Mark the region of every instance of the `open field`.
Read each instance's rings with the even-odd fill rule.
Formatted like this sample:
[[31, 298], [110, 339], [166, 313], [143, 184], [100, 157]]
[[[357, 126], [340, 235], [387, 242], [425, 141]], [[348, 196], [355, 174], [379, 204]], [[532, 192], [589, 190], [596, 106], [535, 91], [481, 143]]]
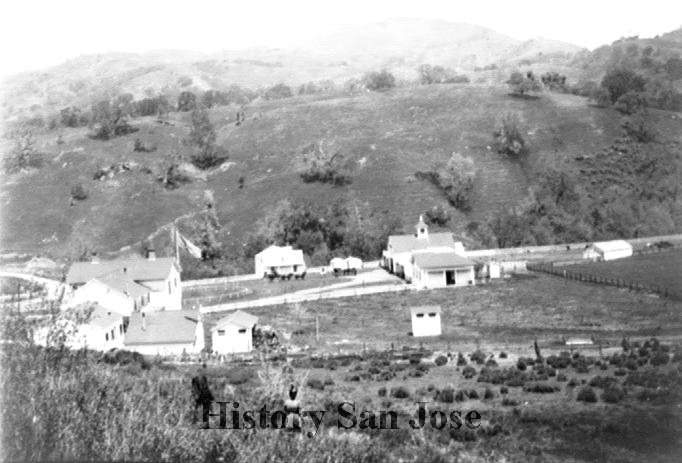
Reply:
[[682, 300], [682, 249], [673, 251], [656, 252], [608, 262], [597, 262], [572, 265], [565, 267], [569, 271], [606, 278], [624, 280], [626, 285], [630, 283], [637, 283], [652, 287], [659, 287], [663, 289], [672, 297]]
[[[247, 121], [238, 128], [232, 123], [234, 109], [227, 107], [211, 109], [210, 114], [218, 132], [218, 141], [228, 149], [230, 163], [174, 191], [164, 190], [155, 180], [167, 154], [184, 151], [181, 141], [188, 133], [189, 113], [171, 113], [169, 126], [159, 124], [149, 117], [132, 121], [141, 131], [104, 142], [87, 138], [88, 128], [61, 130], [63, 144], [57, 144], [57, 132], [37, 133], [37, 147], [47, 155], [47, 164], [39, 171], [3, 177], [1, 195], [4, 217], [2, 247], [8, 249], [37, 249], [65, 256], [87, 247], [106, 252], [137, 242], [174, 218], [200, 211], [203, 190], [213, 190], [219, 217], [224, 227], [223, 242], [237, 250], [264, 213], [281, 198], [304, 199], [325, 205], [339, 198], [358, 201], [377, 211], [399, 211], [407, 231], [419, 212], [446, 202], [437, 189], [413, 178], [415, 172], [447, 160], [454, 150], [472, 157], [479, 171], [480, 180], [472, 212], [465, 215], [449, 207], [453, 226], [460, 234], [469, 220], [481, 220], [495, 213], [499, 208], [516, 204], [527, 195], [528, 181], [523, 165], [511, 161], [489, 149], [499, 116], [507, 112], [517, 113], [531, 148], [528, 166], [540, 161], [563, 161], [578, 170], [575, 155], [594, 153], [611, 143], [619, 133], [619, 117], [615, 110], [591, 107], [584, 98], [567, 95], [558, 100], [553, 94], [530, 100], [510, 97], [506, 88], [469, 85], [444, 85], [394, 89], [386, 93], [334, 98], [306, 96], [277, 101], [261, 101], [246, 107]], [[352, 183], [345, 187], [303, 183], [299, 176], [302, 147], [323, 141], [357, 163]], [[91, 179], [98, 168], [133, 160], [139, 166], [104, 182]], [[654, 111], [657, 126], [664, 137], [679, 138], [681, 120]], [[90, 195], [85, 201], [69, 206], [69, 190], [75, 183], [82, 183]], [[133, 153], [134, 139], [158, 146], [153, 153]], [[239, 189], [238, 178], [245, 177], [244, 189]]]
[[[391, 347], [426, 345], [430, 348], [444, 350], [460, 348], [466, 350], [482, 345], [494, 350], [514, 351], [521, 355], [528, 355], [534, 337], [545, 345], [557, 345], [563, 337], [576, 336], [595, 337], [616, 346], [623, 336], [682, 336], [682, 303], [613, 287], [590, 285], [541, 274], [532, 274], [474, 287], [383, 294], [300, 303], [300, 309], [282, 305], [247, 310], [260, 318], [258, 323], [270, 325], [288, 333], [301, 332], [298, 344], [312, 346], [321, 352], [355, 351], [364, 347], [381, 350]], [[442, 307], [443, 335], [436, 339], [411, 337], [410, 306], [438, 304]], [[226, 313], [205, 314], [208, 327]], [[318, 318], [321, 337], [319, 343], [314, 340], [316, 316]]]

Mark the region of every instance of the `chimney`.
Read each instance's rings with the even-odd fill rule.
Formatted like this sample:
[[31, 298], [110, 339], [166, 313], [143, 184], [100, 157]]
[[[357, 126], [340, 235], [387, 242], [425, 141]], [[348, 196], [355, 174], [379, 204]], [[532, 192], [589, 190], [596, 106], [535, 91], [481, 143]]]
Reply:
[[156, 258], [156, 254], [154, 249], [150, 247], [150, 248], [147, 249], [146, 254], [146, 258], [151, 261], [155, 260]]
[[141, 313], [142, 323], [142, 329], [143, 331], [146, 330], [146, 320], [145, 313], [143, 312]]

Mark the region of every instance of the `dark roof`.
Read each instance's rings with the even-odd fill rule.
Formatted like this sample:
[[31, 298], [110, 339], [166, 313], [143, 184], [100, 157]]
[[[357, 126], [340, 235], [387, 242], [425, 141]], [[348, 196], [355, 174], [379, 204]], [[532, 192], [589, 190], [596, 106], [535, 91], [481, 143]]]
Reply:
[[244, 328], [252, 328], [258, 321], [257, 317], [242, 311], [238, 310], [219, 320], [216, 324], [215, 329], [219, 329], [227, 325], [235, 325]]
[[413, 261], [415, 265], [422, 269], [443, 269], [452, 268], [469, 267], [474, 265], [473, 261], [454, 252], [426, 252], [414, 254]]
[[428, 237], [419, 239], [414, 235], [391, 235], [388, 239], [388, 248], [394, 252], [406, 252], [424, 249], [431, 247], [441, 247], [445, 246], [452, 247], [455, 245], [455, 239], [453, 233], [445, 232], [447, 233], [429, 233]]
[[76, 262], [71, 265], [67, 274], [66, 281], [69, 284], [78, 284], [85, 283], [94, 278], [102, 277], [111, 273], [116, 272], [122, 273], [126, 268], [126, 275], [131, 279], [135, 281], [164, 280], [170, 272], [173, 265], [175, 265], [175, 259], [170, 257], [151, 260], [139, 257], [107, 261], [91, 262]]
[[142, 327], [142, 313], [138, 312], [131, 314], [124, 342], [125, 345], [142, 344], [158, 344], [191, 343], [195, 342], [195, 332], [198, 321], [198, 311], [163, 311], [153, 312], [145, 312], [145, 328]]
[[96, 278], [96, 280], [121, 293], [134, 298], [147, 295], [150, 291], [150, 289], [137, 283], [125, 274], [119, 271], [115, 271], [106, 275]]

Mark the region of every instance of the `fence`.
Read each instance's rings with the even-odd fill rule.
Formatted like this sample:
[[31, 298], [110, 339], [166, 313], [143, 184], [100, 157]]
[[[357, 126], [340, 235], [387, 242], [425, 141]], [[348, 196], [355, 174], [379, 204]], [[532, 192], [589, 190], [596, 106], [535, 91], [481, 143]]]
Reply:
[[542, 272], [572, 280], [583, 282], [614, 286], [620, 288], [625, 288], [631, 290], [646, 291], [656, 293], [666, 297], [674, 297], [667, 287], [655, 284], [650, 284], [626, 279], [605, 277], [589, 273], [585, 273], [556, 266], [552, 263], [528, 263], [527, 268], [529, 271]]

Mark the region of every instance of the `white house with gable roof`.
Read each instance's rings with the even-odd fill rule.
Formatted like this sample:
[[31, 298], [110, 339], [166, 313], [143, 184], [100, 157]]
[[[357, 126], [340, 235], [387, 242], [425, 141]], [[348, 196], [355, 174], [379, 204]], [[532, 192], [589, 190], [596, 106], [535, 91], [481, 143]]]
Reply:
[[461, 242], [455, 241], [453, 233], [449, 232], [439, 233], [430, 233], [427, 225], [421, 215], [416, 227], [416, 233], [412, 235], [391, 235], [388, 240], [387, 249], [383, 251], [382, 260], [382, 266], [388, 271], [404, 278], [409, 282], [414, 281], [413, 262], [413, 256], [420, 252], [441, 253], [464, 255], [465, 251]]
[[153, 250], [149, 250], [146, 258], [136, 257], [106, 261], [95, 259], [89, 262], [76, 262], [71, 265], [66, 277], [66, 282], [74, 289], [74, 293], [65, 306], [69, 307], [86, 302], [96, 302], [103, 306], [128, 316], [133, 312], [143, 310], [182, 310], [182, 292], [179, 266], [174, 258], [157, 258]]
[[242, 353], [249, 352], [253, 349], [253, 331], [255, 326], [258, 322], [258, 318], [245, 312], [238, 310], [219, 320], [211, 330], [212, 351], [219, 354]]

